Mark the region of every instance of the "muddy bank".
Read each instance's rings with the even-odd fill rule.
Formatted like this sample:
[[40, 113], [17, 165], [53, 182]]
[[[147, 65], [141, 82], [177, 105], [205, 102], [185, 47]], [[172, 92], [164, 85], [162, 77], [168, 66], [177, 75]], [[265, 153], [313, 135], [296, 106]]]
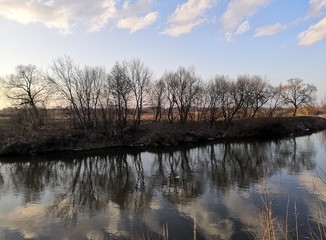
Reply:
[[260, 119], [246, 119], [233, 121], [229, 128], [225, 129], [223, 122], [217, 122], [213, 124], [200, 122], [190, 122], [185, 124], [151, 123], [145, 123], [136, 128], [132, 127], [128, 127], [120, 131], [111, 131], [107, 132], [92, 130], [87, 131], [64, 129], [44, 129], [7, 134], [3, 130], [0, 137], [1, 144], [0, 151], [0, 155], [32, 155], [49, 152], [66, 150], [73, 151], [117, 147], [164, 147], [177, 146], [183, 144], [193, 144], [214, 141], [218, 142], [253, 139], [270, 139], [294, 135], [308, 134], [314, 132], [326, 129], [326, 119], [318, 117], [302, 116], [304, 117], [291, 117]]

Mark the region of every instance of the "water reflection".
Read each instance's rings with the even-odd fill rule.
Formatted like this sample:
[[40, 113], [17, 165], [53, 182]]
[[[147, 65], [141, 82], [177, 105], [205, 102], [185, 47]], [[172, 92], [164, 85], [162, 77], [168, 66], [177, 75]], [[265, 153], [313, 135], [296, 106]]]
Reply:
[[[322, 139], [323, 133], [310, 136], [269, 142], [213, 144], [196, 148], [154, 152], [112, 152], [97, 154], [90, 153], [83, 156], [55, 156], [41, 157], [24, 161], [4, 161], [0, 163], [0, 237], [11, 239], [33, 238], [70, 239], [163, 239], [163, 237], [171, 239], [244, 239], [249, 238], [247, 231], [248, 224], [258, 225], [256, 219], [260, 198], [257, 188], [264, 178], [273, 179], [274, 175], [286, 179], [299, 174], [300, 178], [293, 182], [282, 182], [282, 187], [288, 189], [300, 185], [305, 172], [316, 169], [316, 153], [320, 151], [318, 139]], [[297, 199], [304, 216], [307, 202]], [[292, 191], [299, 191], [298, 187]]]

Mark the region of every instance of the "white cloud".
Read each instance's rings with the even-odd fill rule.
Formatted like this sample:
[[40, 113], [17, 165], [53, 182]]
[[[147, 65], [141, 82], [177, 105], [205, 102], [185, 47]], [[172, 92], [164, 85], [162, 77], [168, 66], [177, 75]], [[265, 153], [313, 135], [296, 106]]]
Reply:
[[68, 21], [68, 14], [66, 10], [62, 8], [56, 8], [52, 6], [35, 2], [20, 0], [5, 0], [1, 1], [0, 8], [0, 15], [1, 15], [8, 19], [16, 21], [23, 24], [38, 23], [42, 23], [50, 28], [55, 28], [60, 29], [61, 32], [65, 33], [69, 32], [70, 28]]
[[[220, 19], [220, 21], [222, 25], [222, 29], [225, 33], [228, 38], [231, 39], [233, 35], [239, 35], [239, 28], [245, 21], [246, 23], [246, 18], [253, 15], [259, 11], [259, 9], [265, 6], [271, 2], [271, 0], [231, 0], [228, 4], [226, 11], [225, 11]], [[245, 24], [249, 26], [249, 21]]]
[[310, 0], [309, 3], [309, 7], [305, 20], [310, 19], [308, 18], [319, 17], [324, 16], [324, 18], [319, 21], [319, 22], [315, 24], [310, 26], [307, 30], [304, 31], [299, 33], [297, 37], [299, 41], [299, 45], [311, 45], [321, 40], [326, 38], [326, 19], [325, 15], [326, 5], [326, 0]]
[[[40, 23], [50, 28], [55, 28], [64, 33], [70, 32], [73, 25], [79, 23], [86, 25], [91, 32], [98, 31], [102, 29], [111, 22], [118, 22], [122, 19], [127, 18], [137, 18], [141, 19], [149, 16], [153, 16], [153, 13], [148, 12], [152, 5], [153, 0], [138, 0], [131, 4], [130, 1], [112, 0], [72, 0], [68, 1], [64, 0], [35, 1], [25, 0], [0, 0], [0, 15], [1, 15], [11, 20], [26, 24], [35, 23]], [[145, 27], [149, 25], [142, 25]]]
[[95, 14], [91, 17], [90, 18], [87, 24], [90, 32], [94, 32], [99, 31], [105, 27], [108, 23], [109, 21], [118, 17], [119, 13], [119, 12], [116, 6], [116, 1], [110, 1], [105, 3], [101, 6], [102, 10], [102, 11], [97, 14]]
[[279, 23], [278, 23], [271, 25], [267, 26], [263, 26], [255, 29], [255, 33], [254, 37], [269, 36], [275, 35], [276, 34], [286, 29], [288, 27], [285, 25], [283, 25]]
[[39, 238], [41, 233], [45, 228], [48, 224], [51, 224], [50, 220], [46, 218], [46, 211], [45, 207], [39, 204], [28, 204], [19, 208], [13, 209], [9, 214], [3, 217], [0, 217], [0, 225], [6, 229], [6, 228], [10, 230], [15, 230], [19, 229], [19, 230], [23, 237], [28, 239], [33, 238]]
[[322, 15], [324, 10], [326, 9], [326, 0], [310, 0], [309, 3], [310, 6], [309, 7], [307, 15], [309, 17], [317, 17]]
[[154, 23], [158, 17], [158, 12], [150, 12], [152, 13], [148, 13], [146, 16], [142, 17], [133, 17], [120, 19], [117, 24], [117, 27], [121, 29], [129, 29], [131, 34], [132, 33], [135, 32], [148, 26]]
[[315, 43], [321, 40], [326, 38], [326, 17], [324, 17], [324, 18], [314, 25], [310, 26], [307, 30], [302, 32], [298, 34], [299, 45], [310, 45]]
[[206, 20], [205, 15], [206, 11], [213, 7], [217, 1], [214, 0], [188, 0], [187, 2], [181, 5], [178, 5], [174, 13], [170, 15], [168, 21], [169, 25], [167, 29], [161, 33], [173, 36], [178, 36], [187, 33], [191, 32], [195, 27], [201, 24]]
[[244, 22], [239, 25], [235, 33], [235, 35], [239, 35], [244, 33], [248, 31], [250, 29], [250, 25], [248, 20], [245, 20]]

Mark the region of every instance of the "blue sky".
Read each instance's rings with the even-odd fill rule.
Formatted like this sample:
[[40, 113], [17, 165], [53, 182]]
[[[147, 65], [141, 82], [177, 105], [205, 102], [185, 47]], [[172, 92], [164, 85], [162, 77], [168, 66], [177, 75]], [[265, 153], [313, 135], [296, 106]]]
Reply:
[[218, 74], [226, 74], [233, 78], [240, 74], [259, 74], [265, 76], [274, 85], [286, 82], [289, 78], [298, 77], [317, 86], [320, 99], [326, 94], [326, 0], [157, 0], [0, 0], [0, 76], [13, 73], [17, 64], [33, 64], [45, 69], [50, 65], [53, 59], [66, 55], [71, 56], [78, 64], [100, 65], [110, 69], [116, 60], [127, 60], [140, 57], [152, 70], [157, 78], [166, 70], [172, 70], [181, 65], [186, 66], [193, 65], [204, 80]]

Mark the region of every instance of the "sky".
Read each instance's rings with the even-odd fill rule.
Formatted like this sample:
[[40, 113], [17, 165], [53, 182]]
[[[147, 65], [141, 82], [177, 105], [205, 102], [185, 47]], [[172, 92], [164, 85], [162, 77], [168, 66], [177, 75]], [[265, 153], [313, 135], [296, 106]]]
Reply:
[[174, 70], [181, 66], [193, 66], [205, 81], [218, 74], [224, 74], [235, 79], [239, 74], [261, 75], [274, 85], [285, 82], [291, 78], [301, 78], [307, 83], [314, 84], [318, 90], [318, 98], [323, 98], [326, 94], [326, 0], [153, 0], [0, 0], [0, 76], [5, 76], [14, 72], [18, 64], [33, 64], [45, 70], [50, 66], [54, 59], [67, 55], [73, 58], [75, 62], [81, 65], [103, 66], [109, 71], [115, 62], [139, 58], [153, 71], [157, 79], [167, 70]]

